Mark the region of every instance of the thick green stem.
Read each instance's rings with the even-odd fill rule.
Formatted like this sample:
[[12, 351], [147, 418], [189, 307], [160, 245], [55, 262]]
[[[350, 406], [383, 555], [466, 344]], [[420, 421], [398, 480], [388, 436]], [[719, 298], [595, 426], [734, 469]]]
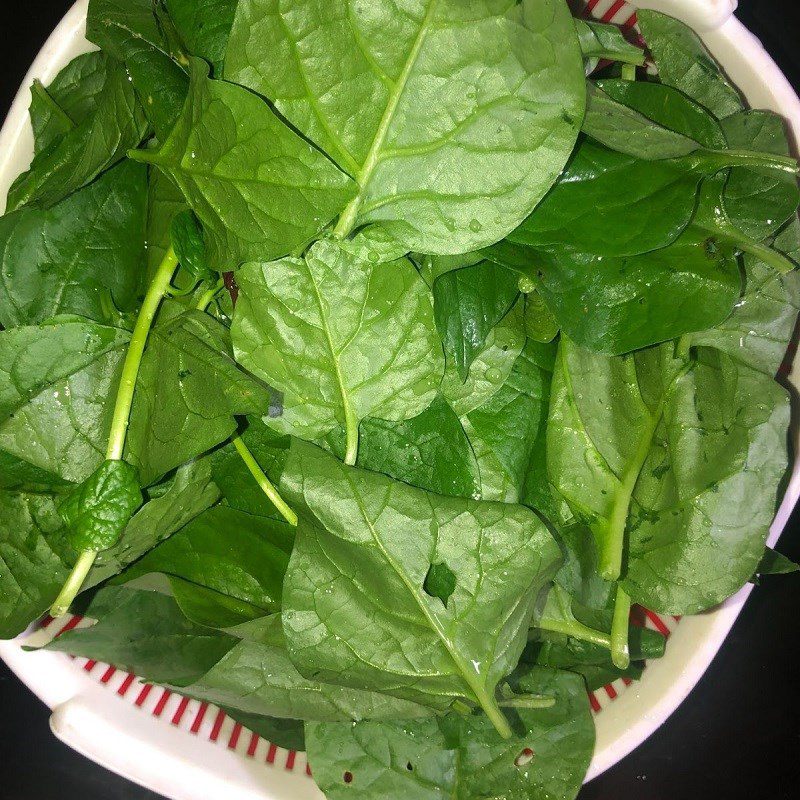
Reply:
[[224, 286], [224, 283], [221, 278], [217, 283], [202, 294], [197, 304], [197, 310], [204, 312], [213, 301]]
[[711, 169], [719, 170], [739, 166], [774, 170], [796, 175], [798, 174], [798, 161], [792, 157], [746, 150], [720, 150], [702, 149], [687, 157], [694, 167], [707, 171]]
[[354, 466], [357, 461], [359, 445], [359, 425], [347, 402], [346, 407], [346, 451], [344, 463], [349, 466]]
[[618, 585], [614, 609], [611, 636], [611, 655], [612, 661], [617, 668], [624, 670], [630, 666], [629, 631], [631, 604], [631, 598], [622, 587]]
[[633, 63], [623, 63], [621, 69], [621, 76], [623, 80], [631, 81], [631, 82], [636, 80], [636, 68], [637, 64]]
[[537, 622], [535, 627], [545, 631], [566, 635], [572, 638], [588, 642], [602, 647], [607, 649], [611, 649], [611, 639], [609, 635], [601, 631], [596, 630], [584, 625], [576, 620], [570, 621], [549, 619]]
[[503, 700], [499, 702], [500, 708], [533, 709], [540, 709], [553, 707], [556, 702], [555, 698], [551, 696], [528, 694], [526, 695], [521, 695]]
[[679, 338], [675, 346], [675, 357], [678, 359], [685, 360], [689, 358], [692, 344], [692, 334], [685, 334]]
[[52, 617], [57, 618], [65, 615], [81, 588], [99, 553], [91, 551], [84, 551], [80, 555], [61, 591], [52, 606], [50, 613]]
[[[126, 356], [117, 395], [107, 449], [106, 458], [110, 461], [122, 461], [136, 382], [147, 341], [155, 316], [162, 301], [168, 292], [171, 281], [178, 264], [174, 251], [170, 248], [158, 269], [143, 301]], [[82, 551], [78, 559], [50, 612], [54, 618], [64, 615], [79, 592], [98, 555], [96, 551]]]
[[755, 257], [781, 274], [788, 274], [794, 271], [796, 265], [784, 255], [777, 250], [766, 245], [749, 239], [743, 235], [740, 237], [735, 237], [731, 236], [730, 239], [740, 250]]
[[264, 493], [291, 526], [297, 526], [298, 518], [295, 513], [282, 498], [275, 487], [264, 472], [240, 436], [236, 435], [232, 441], [237, 451], [252, 475]]
[[169, 289], [173, 275], [178, 265], [178, 261], [173, 249], [170, 248], [158, 269], [143, 301], [126, 356], [116, 401], [107, 451], [107, 460], [122, 460], [124, 448], [129, 422], [136, 382], [147, 341], [155, 316], [161, 303]]

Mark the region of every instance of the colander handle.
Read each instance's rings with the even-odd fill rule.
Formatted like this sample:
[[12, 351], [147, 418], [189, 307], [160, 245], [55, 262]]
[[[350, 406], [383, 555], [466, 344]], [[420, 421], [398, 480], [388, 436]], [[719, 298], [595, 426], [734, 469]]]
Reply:
[[738, 0], [631, 0], [632, 4], [636, 7], [661, 11], [682, 20], [699, 32], [703, 33], [719, 28], [732, 16], [738, 5]]

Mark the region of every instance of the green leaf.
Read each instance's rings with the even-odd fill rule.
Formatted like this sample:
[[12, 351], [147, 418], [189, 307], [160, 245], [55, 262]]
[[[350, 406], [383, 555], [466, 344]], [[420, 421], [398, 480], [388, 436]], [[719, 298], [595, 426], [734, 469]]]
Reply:
[[237, 430], [235, 415], [267, 413], [270, 403], [270, 392], [240, 368], [234, 359], [227, 329], [208, 315], [197, 311], [188, 311], [152, 330], [148, 347], [140, 368], [131, 416], [125, 457], [139, 469], [143, 484], [148, 485], [177, 466], [225, 441]]
[[[796, 176], [764, 169], [734, 168], [730, 173], [723, 198], [725, 210], [732, 223], [748, 237], [757, 241], [762, 241], [777, 232], [797, 211], [800, 195]], [[721, 122], [730, 147], [734, 149], [768, 152], [778, 155], [791, 155], [783, 118], [771, 112], [748, 110], [731, 116]]]
[[89, 117], [97, 108], [107, 76], [110, 62], [107, 56], [100, 52], [92, 52], [78, 56], [59, 72], [46, 89], [39, 82], [34, 82], [30, 111], [35, 143], [35, 154], [47, 150], [77, 125]]
[[157, 165], [176, 182], [205, 229], [211, 264], [216, 271], [232, 270], [247, 260], [280, 258], [316, 236], [342, 209], [354, 192], [352, 181], [279, 119], [264, 100], [242, 87], [208, 78], [208, 64], [193, 58], [189, 97], [176, 125], [159, 150], [136, 151], [135, 158]]
[[692, 224], [670, 247], [631, 257], [608, 257], [580, 252], [567, 247], [530, 252], [527, 274], [539, 279], [540, 292], [562, 330], [581, 346], [604, 353], [621, 354], [677, 337], [686, 333], [710, 328], [723, 322], [731, 312], [739, 296], [741, 284], [735, 246]]
[[135, 468], [124, 462], [107, 460], [82, 484], [70, 493], [60, 507], [60, 512], [68, 528], [70, 545], [77, 552], [98, 552], [109, 549], [117, 543], [134, 514], [142, 504], [142, 493]]
[[171, 239], [174, 250], [182, 268], [197, 280], [214, 281], [218, 275], [209, 267], [203, 235], [203, 229], [193, 212], [186, 210], [174, 217], [171, 227]]
[[411, 249], [429, 253], [459, 253], [492, 244], [517, 226], [549, 189], [573, 148], [584, 107], [583, 63], [571, 14], [563, 0], [509, 0], [466, 8], [460, 0], [424, 0], [410, 9], [388, 4], [357, 4], [349, 0], [310, 3], [299, 9], [284, 7], [272, 0], [244, 0], [239, 6], [227, 53], [226, 76], [273, 100], [281, 113], [359, 182], [358, 194], [341, 218], [337, 230], [343, 235], [368, 222], [385, 222], [391, 234]]
[[582, 129], [588, 136], [615, 151], [641, 159], [654, 161], [679, 158], [690, 155], [701, 149], [700, 143], [689, 137], [658, 123], [628, 106], [615, 100], [598, 85], [589, 82], [587, 110]]
[[611, 150], [585, 138], [579, 144], [573, 158], [559, 181], [540, 205], [508, 238], [510, 242], [535, 247], [572, 247], [603, 255], [634, 255], [667, 246], [686, 228], [693, 215], [700, 176], [687, 171], [681, 164], [673, 161], [648, 161]]
[[180, 57], [185, 64], [185, 55], [175, 52], [174, 42], [170, 42], [165, 30], [167, 21], [159, 12], [160, 3], [153, 0], [90, 0], [87, 17], [87, 38], [124, 64], [147, 115], [159, 139], [166, 136], [178, 117], [188, 90], [187, 74], [175, 60]]
[[[495, 721], [503, 718], [494, 701], [494, 687], [513, 668], [521, 652], [536, 595], [560, 558], [558, 548], [539, 518], [523, 507], [436, 496], [373, 473], [348, 467], [311, 445], [294, 444], [281, 482], [302, 518], [285, 585], [283, 619], [290, 655], [301, 671], [345, 684], [374, 689], [443, 709], [460, 696], [483, 706]], [[445, 563], [457, 578], [446, 608], [422, 588], [432, 565]], [[395, 647], [399, 636], [407, 643], [402, 652]]]
[[246, 369], [283, 393], [283, 415], [266, 421], [276, 430], [310, 440], [320, 439], [332, 430], [345, 429], [349, 447], [356, 437], [359, 422], [368, 416], [399, 421], [417, 416], [433, 401], [441, 378], [444, 360], [435, 327], [430, 292], [409, 260], [373, 264], [366, 256], [354, 256], [332, 242], [318, 241], [303, 259], [291, 258], [275, 262], [248, 264], [236, 275], [240, 290], [232, 332], [236, 357]]
[[0, 287], [0, 322], [6, 328], [40, 323], [60, 314], [74, 314], [105, 323], [116, 322], [117, 310], [129, 311], [136, 305], [144, 276], [145, 252], [144, 228], [147, 210], [146, 169], [128, 161], [109, 171], [91, 185], [75, 193], [49, 210], [25, 208], [0, 218], [0, 269], [4, 277]]
[[26, 205], [49, 208], [91, 182], [103, 172], [122, 159], [130, 148], [138, 146], [147, 133], [146, 121], [125, 70], [122, 66], [109, 62], [102, 90], [97, 94], [95, 110], [48, 148], [35, 156], [29, 170], [16, 180], [9, 191], [7, 209], [12, 211]]
[[505, 267], [489, 262], [482, 262], [477, 265], [449, 272], [438, 278], [433, 284], [434, 314], [437, 328], [443, 344], [446, 358], [452, 361], [462, 378], [466, 380], [471, 364], [484, 347], [488, 335], [510, 310], [519, 295], [517, 276]]
[[657, 12], [642, 9], [638, 22], [641, 32], [655, 60], [660, 80], [665, 84], [676, 88], [705, 107], [720, 119], [743, 110], [743, 102], [738, 92], [725, 76], [696, 33], [679, 20]]
[[78, 320], [68, 319], [47, 325], [14, 329], [0, 333], [0, 354], [8, 367], [0, 372], [0, 380], [3, 414], [0, 423], [0, 448], [34, 467], [73, 483], [82, 483], [104, 460], [112, 412], [108, 399], [118, 386], [120, 369], [130, 338], [128, 332]]
[[594, 726], [583, 681], [577, 675], [536, 667], [518, 681], [521, 690], [552, 697], [556, 702], [550, 708], [516, 710], [514, 738], [503, 742], [482, 715], [386, 723], [368, 721], [352, 725], [307, 723], [306, 736], [309, 760], [315, 779], [330, 800], [358, 795], [366, 800], [394, 797], [410, 800], [438, 800], [444, 796], [468, 800], [501, 797], [505, 800], [573, 800], [581, 786], [594, 748]]
[[432, 597], [440, 599], [446, 608], [449, 600], [455, 590], [457, 582], [456, 576], [450, 568], [443, 562], [432, 564], [426, 576], [423, 586], [425, 593]]
[[[0, 563], [4, 567], [0, 572], [0, 639], [14, 637], [48, 610], [63, 586], [75, 557], [66, 540], [66, 534], [57, 506], [57, 498], [47, 494], [18, 492], [0, 492]], [[120, 540], [114, 547], [100, 553], [84, 585], [84, 589], [91, 588], [115, 575], [165, 538], [176, 532], [219, 498], [218, 490], [211, 482], [207, 461], [193, 464], [179, 470], [174, 480], [163, 495], [146, 503], [133, 517]]]
[[619, 27], [615, 25], [604, 24], [593, 20], [576, 19], [575, 22], [578, 33], [581, 50], [585, 59], [609, 60], [641, 66], [645, 63], [645, 51], [628, 41]]
[[190, 54], [204, 59], [213, 65], [215, 76], [221, 76], [223, 62], [227, 45], [237, 6], [239, 0], [163, 0], [179, 36]]
[[252, 714], [227, 707], [223, 709], [228, 716], [240, 724], [247, 730], [258, 735], [266, 741], [288, 750], [293, 750], [297, 752], [304, 752], [306, 748], [305, 743], [303, 722], [298, 720], [284, 719], [258, 714]]
[[264, 616], [280, 609], [283, 580], [295, 534], [289, 525], [273, 520], [249, 515], [224, 506], [219, 506], [202, 513], [179, 532], [152, 550], [125, 572], [124, 579], [130, 580], [149, 573], [163, 573], [254, 607]]
[[548, 409], [551, 379], [556, 347], [528, 342], [516, 361], [506, 382], [485, 404], [467, 414], [462, 421], [477, 459], [481, 480], [481, 499], [515, 503], [520, 502], [536, 448], [543, 445]]
[[71, 484], [44, 470], [38, 468], [7, 452], [0, 451], [0, 489], [5, 489], [36, 493], [53, 492], [61, 491], [70, 486]]
[[459, 419], [443, 398], [437, 397], [425, 411], [412, 419], [397, 423], [373, 419], [365, 419], [360, 426], [360, 444], [357, 467], [382, 473], [416, 487], [441, 495], [455, 497], [474, 497], [478, 492], [478, 469], [472, 449]]
[[794, 573], [800, 571], [800, 565], [799, 565], [786, 556], [768, 547], [767, 547], [755, 572], [756, 576], [773, 575], [782, 575]]
[[366, 691], [341, 687], [303, 678], [292, 665], [286, 652], [279, 617], [267, 617], [239, 627], [240, 639], [227, 633], [195, 625], [186, 619], [173, 599], [157, 592], [108, 587], [100, 591], [87, 613], [101, 618], [93, 628], [70, 631], [55, 640], [48, 648], [109, 662], [130, 670], [145, 680], [159, 682], [177, 689], [186, 695], [241, 712], [282, 718], [327, 721], [398, 718], [407, 719], [427, 715], [427, 710], [412, 703]]
[[155, 592], [130, 590], [117, 587], [106, 587], [99, 592], [89, 605], [85, 615], [100, 622], [79, 632], [69, 631], [48, 644], [46, 649], [65, 652], [111, 663], [119, 668], [134, 671], [142, 679], [180, 687], [192, 684], [217, 664], [236, 645], [236, 639], [211, 629], [196, 625], [184, 617], [172, 599]]
[[522, 302], [518, 301], [509, 313], [492, 330], [488, 335], [484, 347], [472, 362], [466, 381], [463, 381], [453, 365], [447, 363], [440, 392], [461, 419], [487, 402], [500, 390], [508, 378], [525, 344], [525, 334]]
[[786, 468], [787, 395], [773, 380], [712, 349], [696, 348], [696, 362], [673, 358], [673, 344], [619, 358], [598, 357], [563, 338], [554, 381], [547, 441], [549, 477], [577, 515], [587, 520], [599, 545], [601, 575], [614, 578], [622, 559], [623, 585], [634, 601], [662, 613], [693, 614], [714, 606], [736, 592], [756, 570], [774, 511], [776, 492]]
[[0, 491], [0, 639], [12, 638], [24, 631], [30, 623], [43, 614], [57, 596], [68, 574], [67, 566], [53, 546], [53, 542], [61, 533], [63, 525], [53, 498], [48, 495]]

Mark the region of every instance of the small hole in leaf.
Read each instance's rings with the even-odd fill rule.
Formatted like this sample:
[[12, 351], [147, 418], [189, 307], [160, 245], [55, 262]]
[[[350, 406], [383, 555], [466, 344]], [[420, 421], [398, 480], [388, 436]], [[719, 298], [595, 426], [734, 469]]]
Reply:
[[348, 771], [346, 771], [343, 776], [343, 780], [345, 784], [351, 784], [353, 781], [354, 777], [352, 772]]
[[444, 563], [431, 564], [423, 585], [424, 591], [431, 597], [439, 598], [443, 603], [446, 608], [448, 601], [455, 589], [456, 585], [456, 576], [448, 566]]
[[534, 752], [531, 748], [525, 747], [519, 754], [516, 758], [514, 762], [515, 766], [519, 768], [523, 767], [527, 765], [533, 760], [534, 756]]
[[414, 769], [412, 764], [410, 763], [412, 762], [408, 762], [406, 765], [406, 769], [410, 772]]

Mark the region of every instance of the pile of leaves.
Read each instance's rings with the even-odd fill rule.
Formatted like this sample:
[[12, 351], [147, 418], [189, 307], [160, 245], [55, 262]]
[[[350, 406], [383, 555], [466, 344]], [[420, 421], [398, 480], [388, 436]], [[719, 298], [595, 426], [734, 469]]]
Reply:
[[628, 625], [632, 603], [674, 615], [701, 613], [732, 595], [756, 574], [793, 568], [764, 545], [787, 464], [788, 395], [774, 379], [793, 331], [800, 299], [798, 185], [781, 118], [748, 108], [691, 31], [670, 17], [643, 11], [639, 22], [658, 76], [618, 29], [573, 19], [564, 0], [427, 0], [402, 4], [349, 0], [90, 0], [87, 35], [100, 49], [73, 60], [48, 86], [32, 86], [33, 163], [12, 185], [0, 233], [0, 636], [15, 637], [46, 612], [79, 611], [97, 623], [59, 637], [49, 648], [105, 661], [223, 709], [279, 746], [307, 750], [316, 781], [329, 798], [574, 798], [595, 744], [587, 691], [619, 677], [634, 679], [665, 649], [660, 634]]

